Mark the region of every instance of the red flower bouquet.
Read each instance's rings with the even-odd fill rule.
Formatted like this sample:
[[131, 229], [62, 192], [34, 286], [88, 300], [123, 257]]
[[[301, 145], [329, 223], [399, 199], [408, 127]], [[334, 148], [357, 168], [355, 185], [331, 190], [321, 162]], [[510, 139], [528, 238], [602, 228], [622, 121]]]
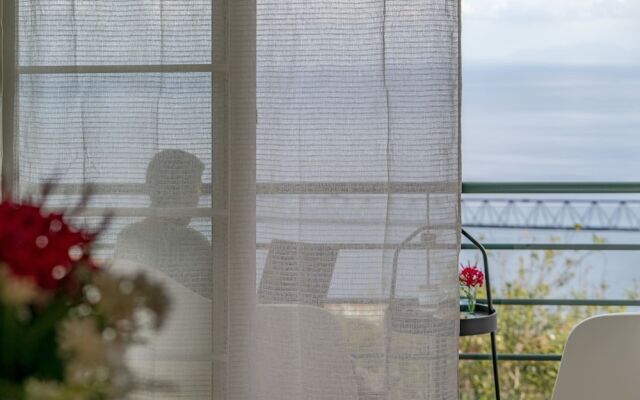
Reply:
[[461, 269], [459, 275], [459, 279], [461, 290], [468, 301], [468, 313], [474, 313], [475, 311], [477, 292], [477, 288], [482, 287], [484, 280], [484, 273], [477, 268], [477, 263], [472, 266], [469, 261], [467, 266], [461, 265]]
[[145, 321], [150, 321], [154, 330], [161, 326], [168, 305], [162, 289], [150, 283], [144, 276], [118, 277], [99, 267], [92, 259], [91, 246], [100, 232], [91, 232], [74, 226], [68, 222], [63, 214], [45, 212], [40, 204], [15, 202], [4, 199], [0, 203], [0, 392], [2, 400], [29, 400], [108, 399], [123, 396], [131, 389], [133, 380], [123, 362], [125, 348], [138, 338], [136, 334], [147, 326]]

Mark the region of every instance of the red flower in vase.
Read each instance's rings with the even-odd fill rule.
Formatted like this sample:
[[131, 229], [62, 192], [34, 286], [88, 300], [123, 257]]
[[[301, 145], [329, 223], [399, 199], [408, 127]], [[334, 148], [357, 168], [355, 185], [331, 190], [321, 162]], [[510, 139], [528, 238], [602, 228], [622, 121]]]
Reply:
[[465, 286], [469, 288], [478, 287], [482, 287], [484, 279], [484, 273], [477, 268], [477, 263], [472, 266], [469, 262], [467, 266], [461, 265], [462, 268], [460, 272], [459, 277], [460, 284]]
[[92, 266], [88, 256], [88, 248], [95, 236], [83, 230], [76, 230], [65, 222], [62, 215], [56, 213], [44, 214], [41, 206], [27, 203], [15, 203], [9, 200], [5, 200], [0, 203], [0, 262], [4, 263], [14, 275], [31, 279], [41, 288], [51, 290], [59, 287], [74, 268], [80, 261], [84, 261], [87, 265]]

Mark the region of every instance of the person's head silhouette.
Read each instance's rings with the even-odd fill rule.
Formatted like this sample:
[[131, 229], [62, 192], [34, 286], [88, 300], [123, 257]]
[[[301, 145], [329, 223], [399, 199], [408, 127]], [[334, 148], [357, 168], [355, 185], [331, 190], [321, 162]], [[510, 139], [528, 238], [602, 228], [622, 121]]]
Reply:
[[147, 167], [146, 180], [152, 207], [193, 207], [197, 206], [200, 194], [201, 181], [204, 165], [197, 157], [183, 150], [171, 149], [161, 151], [154, 156]]

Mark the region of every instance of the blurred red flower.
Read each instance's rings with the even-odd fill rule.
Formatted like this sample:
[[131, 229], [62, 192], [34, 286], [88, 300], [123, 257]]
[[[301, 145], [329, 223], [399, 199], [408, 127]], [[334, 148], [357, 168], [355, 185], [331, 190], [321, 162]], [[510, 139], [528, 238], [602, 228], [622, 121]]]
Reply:
[[472, 266], [469, 261], [468, 266], [461, 265], [461, 270], [459, 276], [459, 280], [461, 285], [471, 288], [474, 287], [482, 287], [484, 279], [484, 273], [477, 268], [477, 263]]
[[75, 266], [82, 261], [91, 266], [88, 252], [88, 248], [95, 236], [81, 229], [75, 229], [64, 221], [62, 214], [54, 213], [45, 214], [40, 205], [25, 203], [15, 203], [5, 199], [0, 204], [0, 262], [5, 263], [14, 275], [31, 279], [40, 287], [44, 289], [54, 289], [60, 286], [70, 274]]

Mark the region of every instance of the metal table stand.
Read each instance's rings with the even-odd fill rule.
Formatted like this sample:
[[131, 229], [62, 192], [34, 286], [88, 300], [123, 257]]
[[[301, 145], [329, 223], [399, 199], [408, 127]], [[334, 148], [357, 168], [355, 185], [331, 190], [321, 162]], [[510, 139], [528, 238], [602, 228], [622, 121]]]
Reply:
[[[462, 233], [482, 254], [485, 280], [487, 297], [487, 304], [476, 304], [476, 316], [473, 318], [460, 320], [460, 336], [469, 336], [489, 333], [491, 342], [491, 352], [495, 393], [496, 400], [500, 400], [500, 394], [499, 377], [497, 361], [496, 341], [495, 337], [497, 329], [497, 313], [492, 304], [491, 286], [488, 260], [487, 253], [484, 247], [467, 232], [462, 228]], [[461, 312], [467, 310], [467, 305], [461, 303], [460, 308]]]

